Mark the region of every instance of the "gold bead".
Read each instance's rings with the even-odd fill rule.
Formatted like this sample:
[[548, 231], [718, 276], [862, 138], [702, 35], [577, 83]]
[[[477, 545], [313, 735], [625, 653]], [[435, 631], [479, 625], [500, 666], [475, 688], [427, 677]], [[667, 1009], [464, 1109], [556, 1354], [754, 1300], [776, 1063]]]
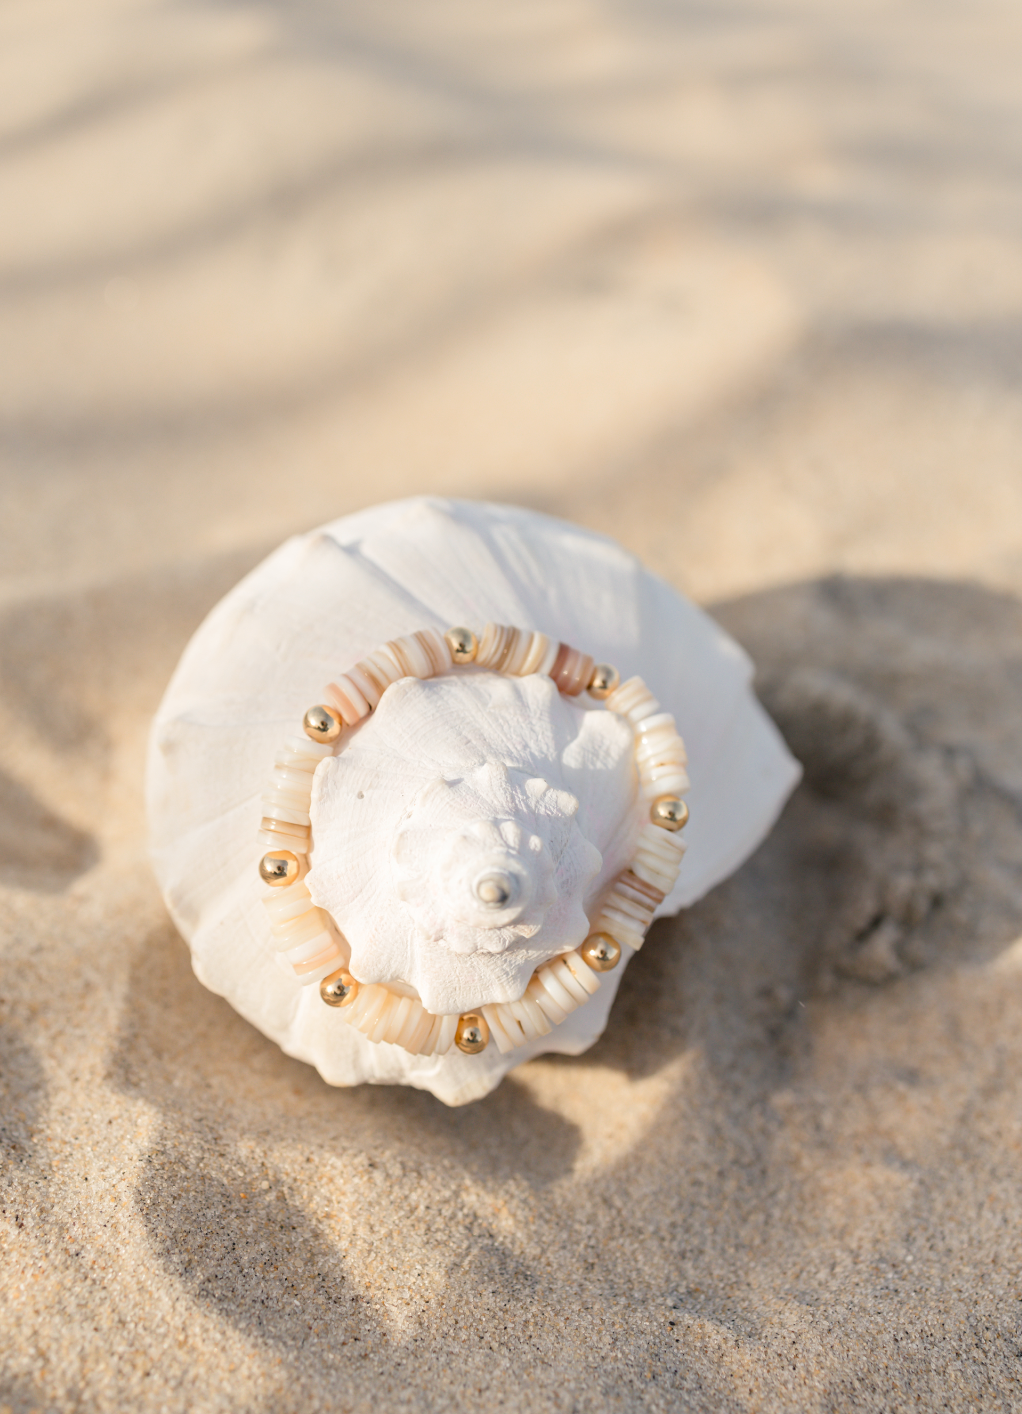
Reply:
[[620, 675], [617, 669], [611, 665], [601, 663], [594, 666], [587, 688], [589, 694], [599, 700], [605, 699], [620, 685]]
[[263, 881], [271, 887], [283, 887], [293, 883], [299, 878], [300, 866], [297, 856], [289, 851], [281, 850], [265, 854], [260, 861], [259, 872]]
[[489, 1027], [484, 1017], [477, 1013], [466, 1013], [460, 1017], [455, 1036], [455, 1045], [465, 1054], [473, 1055], [482, 1052], [489, 1042]]
[[445, 637], [450, 649], [453, 662], [457, 665], [470, 662], [475, 659], [478, 645], [476, 637], [472, 631], [463, 627], [455, 627], [446, 632]]
[[306, 733], [313, 741], [325, 744], [330, 744], [337, 740], [343, 728], [342, 720], [330, 709], [322, 705], [318, 705], [309, 709], [304, 715], [303, 726]]
[[582, 958], [591, 969], [598, 972], [610, 971], [618, 964], [621, 954], [620, 944], [608, 933], [594, 933], [588, 937], [578, 950]]
[[655, 800], [650, 811], [650, 819], [652, 823], [673, 832], [681, 830], [689, 820], [689, 810], [687, 804], [681, 799], [671, 796], [662, 796]]
[[353, 1003], [358, 993], [360, 985], [345, 969], [340, 969], [321, 981], [319, 991], [322, 1000], [331, 1007], [343, 1007]]

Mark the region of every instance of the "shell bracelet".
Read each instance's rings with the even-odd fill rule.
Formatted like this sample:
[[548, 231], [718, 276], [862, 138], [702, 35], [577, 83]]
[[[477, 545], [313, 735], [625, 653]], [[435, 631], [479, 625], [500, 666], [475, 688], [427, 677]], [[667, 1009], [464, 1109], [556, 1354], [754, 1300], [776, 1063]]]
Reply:
[[[303, 985], [319, 984], [322, 1000], [371, 1041], [395, 1043], [414, 1055], [444, 1055], [454, 1046], [468, 1055], [484, 1051], [491, 1037], [503, 1055], [549, 1032], [600, 988], [599, 974], [617, 966], [623, 947], [639, 949], [656, 910], [675, 885], [685, 847], [677, 833], [688, 821], [686, 752], [672, 715], [665, 713], [639, 676], [621, 683], [617, 670], [543, 634], [489, 622], [479, 638], [467, 628], [426, 629], [386, 643], [328, 686], [325, 703], [308, 709], [303, 720], [304, 735], [289, 737], [276, 757], [271, 782], [263, 796], [260, 877], [272, 890], [265, 898], [275, 948]], [[579, 946], [538, 966], [519, 1000], [487, 1004], [459, 1015], [433, 1015], [416, 996], [381, 983], [361, 984], [347, 971], [350, 950], [331, 916], [314, 904], [304, 880], [310, 866], [312, 777], [321, 759], [334, 754], [344, 734], [368, 717], [390, 685], [405, 677], [431, 678], [469, 664], [512, 676], [546, 674], [564, 696], [577, 697], [584, 691], [627, 720], [633, 730], [640, 791], [650, 803], [648, 822], [642, 826], [631, 863], [604, 891], [592, 930]], [[504, 902], [500, 875], [479, 881], [480, 900], [497, 908]]]

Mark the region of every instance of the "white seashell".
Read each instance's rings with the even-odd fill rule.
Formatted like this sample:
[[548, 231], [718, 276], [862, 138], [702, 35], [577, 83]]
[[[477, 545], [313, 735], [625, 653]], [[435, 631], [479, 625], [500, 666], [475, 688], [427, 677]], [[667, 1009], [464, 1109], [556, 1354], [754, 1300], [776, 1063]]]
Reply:
[[[655, 916], [677, 912], [731, 872], [761, 840], [798, 778], [799, 769], [750, 690], [749, 659], [706, 616], [604, 538], [532, 512], [423, 498], [374, 508], [287, 542], [218, 604], [188, 646], [153, 725], [147, 795], [156, 871], [199, 978], [291, 1054], [315, 1064], [328, 1083], [411, 1083], [454, 1105], [485, 1095], [512, 1066], [546, 1050], [578, 1055], [600, 1035], [625, 964], [653, 908], [642, 889], [665, 892]], [[453, 624], [481, 631], [488, 621], [527, 629], [509, 662], [513, 677], [470, 666], [430, 676], [447, 657], [441, 634]], [[603, 705], [559, 693], [548, 676], [559, 641], [620, 669], [621, 685]], [[305, 838], [312, 827], [310, 866], [285, 903], [268, 903], [254, 867], [262, 850]], [[355, 712], [376, 709], [343, 732], [336, 751], [296, 735], [303, 713], [336, 683]], [[649, 824], [649, 799], [692, 777], [685, 840]], [[599, 920], [624, 946], [618, 968], [596, 976], [573, 953]], [[361, 990], [351, 1007], [324, 1007], [314, 982], [336, 968], [347, 952]], [[478, 1056], [451, 1049], [458, 1012], [483, 1013], [493, 1042]], [[370, 656], [389, 685], [384, 692], [354, 665]], [[636, 889], [612, 884], [630, 866]], [[280, 956], [308, 969], [301, 980]]]

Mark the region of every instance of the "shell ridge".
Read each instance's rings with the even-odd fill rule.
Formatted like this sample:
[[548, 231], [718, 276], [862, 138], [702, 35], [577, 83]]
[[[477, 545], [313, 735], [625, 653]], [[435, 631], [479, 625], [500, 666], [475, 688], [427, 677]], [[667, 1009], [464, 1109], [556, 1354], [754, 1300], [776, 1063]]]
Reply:
[[365, 538], [361, 544], [362, 553], [400, 584], [407, 578], [430, 585], [433, 597], [454, 623], [468, 619], [483, 622], [492, 617], [502, 618], [510, 614], [513, 622], [530, 617], [530, 604], [517, 594], [500, 560], [493, 553], [472, 517], [454, 513], [453, 505], [441, 507], [427, 501], [417, 503], [417, 514], [389, 528], [385, 534]]
[[[636, 602], [635, 588], [642, 570], [636, 558], [607, 538], [593, 537], [556, 518], [541, 516], [534, 525], [515, 524], [516, 540], [512, 557], [508, 521], [487, 528], [484, 533], [502, 562], [522, 601], [537, 606], [539, 622], [530, 625], [557, 639], [586, 644], [586, 650], [619, 663], [623, 639], [637, 635], [637, 614], [632, 612], [623, 623], [625, 605]], [[568, 567], [562, 584], [550, 577], [550, 563]]]

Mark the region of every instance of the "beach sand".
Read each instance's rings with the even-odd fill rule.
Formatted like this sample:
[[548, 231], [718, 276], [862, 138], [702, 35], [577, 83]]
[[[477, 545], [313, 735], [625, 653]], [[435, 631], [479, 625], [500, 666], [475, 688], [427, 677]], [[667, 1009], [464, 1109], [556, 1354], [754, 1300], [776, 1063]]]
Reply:
[[[249, 3], [13, 2], [0, 20], [0, 1411], [625, 1410], [1022, 1410], [1022, 85], [1022, 16], [1010, 4], [604, 3]], [[148, 723], [186, 639], [221, 594], [286, 535], [375, 501], [422, 491], [523, 503], [612, 533], [716, 615], [756, 658], [762, 690], [807, 774], [768, 841], [736, 876], [679, 919], [658, 924], [625, 978], [605, 1036], [587, 1055], [528, 1063], [482, 1103], [451, 1111], [418, 1091], [329, 1088], [199, 987], [147, 869], [141, 774]]]

